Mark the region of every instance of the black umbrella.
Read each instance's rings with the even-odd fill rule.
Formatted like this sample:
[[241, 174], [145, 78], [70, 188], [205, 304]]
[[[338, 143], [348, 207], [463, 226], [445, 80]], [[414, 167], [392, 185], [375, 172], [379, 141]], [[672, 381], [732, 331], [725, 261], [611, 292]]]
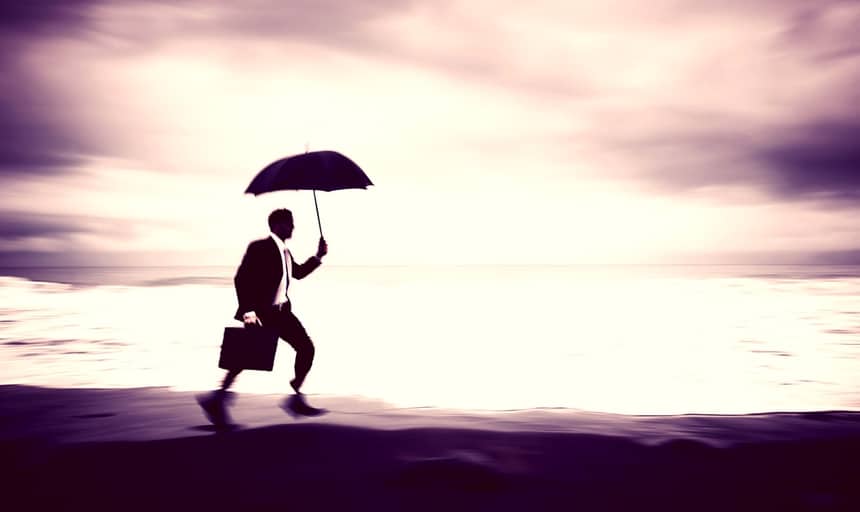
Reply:
[[279, 190], [313, 190], [315, 205], [321, 237], [322, 232], [316, 196], [316, 190], [331, 191], [345, 189], [364, 189], [373, 184], [361, 168], [346, 156], [334, 151], [314, 151], [283, 158], [268, 165], [254, 177], [245, 192], [256, 195]]

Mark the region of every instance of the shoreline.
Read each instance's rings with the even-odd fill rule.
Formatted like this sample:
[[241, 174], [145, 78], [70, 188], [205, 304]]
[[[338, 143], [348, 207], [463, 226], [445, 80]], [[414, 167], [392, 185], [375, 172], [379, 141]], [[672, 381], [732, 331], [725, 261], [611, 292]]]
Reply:
[[[467, 428], [492, 431], [579, 434], [598, 434], [609, 432], [650, 445], [678, 439], [698, 441], [717, 447], [728, 447], [737, 443], [820, 439], [851, 432], [860, 435], [860, 410], [780, 411], [744, 413], [627, 414], [552, 407], [498, 410], [470, 410], [435, 407], [399, 407], [377, 399], [355, 396], [307, 395], [310, 403], [328, 409], [330, 413], [320, 417], [294, 420], [279, 407], [287, 395], [232, 392], [235, 404], [229, 409], [234, 420], [244, 430], [297, 422], [360, 427], [381, 430], [400, 430], [410, 428]], [[21, 426], [27, 425], [28, 437], [51, 440], [58, 443], [72, 443], [96, 441], [147, 441], [208, 435], [207, 422], [194, 398], [204, 391], [178, 391], [166, 386], [130, 388], [59, 388], [17, 384], [0, 384], [0, 416], [16, 421], [0, 423], [0, 442], [21, 436]]]
[[240, 395], [232, 412], [240, 430], [214, 434], [194, 401], [194, 393], [169, 391], [165, 388], [107, 389], [52, 389], [3, 384], [0, 388], [0, 451], [5, 461], [2, 478], [10, 491], [6, 502], [28, 505], [9, 510], [177, 510], [190, 507], [209, 510], [278, 510], [301, 506], [311, 509], [450, 510], [625, 510], [658, 507], [664, 510], [860, 510], [860, 491], [855, 482], [860, 470], [860, 412], [842, 411], [736, 415], [629, 416], [564, 410], [542, 410], [478, 413], [433, 409], [395, 409], [380, 402], [350, 398], [309, 396], [310, 402], [333, 411], [320, 418], [291, 419], [277, 406], [283, 395]]

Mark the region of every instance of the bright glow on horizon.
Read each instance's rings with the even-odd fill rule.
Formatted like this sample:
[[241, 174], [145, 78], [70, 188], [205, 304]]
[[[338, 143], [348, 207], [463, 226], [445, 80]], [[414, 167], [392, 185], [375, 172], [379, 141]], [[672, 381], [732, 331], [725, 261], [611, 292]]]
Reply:
[[[489, 410], [558, 407], [631, 414], [732, 413], [860, 407], [855, 396], [856, 346], [846, 342], [857, 330], [851, 315], [858, 279], [822, 280], [669, 275], [605, 268], [597, 269], [331, 269], [290, 288], [298, 313], [317, 345], [317, 358], [306, 386], [309, 394], [370, 397], [395, 405]], [[4, 280], [0, 290], [19, 312], [7, 314], [2, 336], [19, 342], [5, 347], [0, 363], [5, 382], [64, 387], [116, 387], [169, 386], [179, 390], [211, 390], [224, 374], [216, 367], [222, 327], [229, 324], [236, 303], [230, 287], [208, 285], [67, 287]], [[244, 372], [234, 388], [238, 392], [285, 394], [292, 373], [293, 351], [281, 342], [273, 372]], [[372, 310], [354, 307], [359, 303], [372, 303]]]

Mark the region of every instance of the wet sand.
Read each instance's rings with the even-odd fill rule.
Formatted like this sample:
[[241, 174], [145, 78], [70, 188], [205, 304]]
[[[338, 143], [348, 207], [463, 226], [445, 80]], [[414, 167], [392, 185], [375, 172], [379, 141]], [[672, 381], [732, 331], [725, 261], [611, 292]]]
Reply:
[[356, 397], [309, 397], [310, 402], [333, 411], [323, 417], [293, 419], [278, 407], [284, 396], [240, 395], [230, 413], [242, 427], [232, 432], [215, 432], [205, 420], [192, 394], [159, 388], [106, 390], [54, 389], [9, 385], [0, 387], [0, 455], [3, 459], [1, 508], [11, 510], [649, 510], [860, 510], [860, 413], [832, 411], [739, 415], [629, 416], [556, 409], [483, 413], [432, 409], [400, 409]]

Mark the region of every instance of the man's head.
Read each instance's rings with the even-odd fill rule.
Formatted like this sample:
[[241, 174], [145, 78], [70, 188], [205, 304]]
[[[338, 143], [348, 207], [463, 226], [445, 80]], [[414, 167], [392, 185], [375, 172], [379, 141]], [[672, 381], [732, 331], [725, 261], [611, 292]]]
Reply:
[[272, 211], [268, 218], [268, 224], [271, 231], [282, 240], [289, 239], [292, 235], [294, 227], [292, 211], [283, 208]]

